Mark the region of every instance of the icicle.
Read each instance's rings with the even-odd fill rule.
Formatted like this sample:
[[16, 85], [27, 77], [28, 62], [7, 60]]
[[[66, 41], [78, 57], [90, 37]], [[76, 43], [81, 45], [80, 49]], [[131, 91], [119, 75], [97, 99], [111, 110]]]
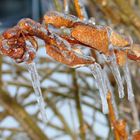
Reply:
[[96, 63], [89, 66], [89, 67], [91, 71], [91, 72], [95, 78], [96, 80], [100, 95], [102, 104], [102, 109], [104, 114], [107, 114], [108, 112], [108, 106], [106, 98], [107, 92], [106, 86], [103, 75], [101, 66], [98, 64]]
[[134, 95], [132, 87], [131, 78], [130, 72], [128, 67], [128, 63], [127, 61], [124, 67], [123, 66], [124, 75], [126, 82], [127, 86], [128, 100], [130, 100], [130, 101], [134, 100]]
[[118, 86], [119, 97], [122, 98], [124, 97], [124, 89], [122, 80], [118, 65], [116, 61], [116, 57], [113, 51], [113, 54], [108, 57], [108, 59], [110, 63], [110, 65], [109, 65], [114, 76]]
[[38, 103], [42, 118], [43, 122], [46, 123], [47, 119], [45, 109], [45, 104], [43, 99], [42, 94], [40, 87], [39, 75], [38, 74], [35, 63], [33, 61], [32, 63], [26, 64], [28, 70], [31, 76], [32, 83], [35, 93], [36, 99]]
[[105, 81], [108, 91], [110, 91], [112, 99], [112, 103], [114, 110], [116, 118], [117, 120], [119, 118], [118, 111], [115, 99], [113, 92], [113, 89], [109, 80], [107, 73], [105, 69], [103, 69], [103, 73]]

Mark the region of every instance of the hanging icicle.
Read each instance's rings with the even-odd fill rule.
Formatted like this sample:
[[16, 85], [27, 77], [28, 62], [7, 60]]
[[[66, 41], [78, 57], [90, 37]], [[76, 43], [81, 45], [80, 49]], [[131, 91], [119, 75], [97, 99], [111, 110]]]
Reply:
[[129, 100], [130, 101], [134, 100], [134, 95], [131, 81], [131, 77], [128, 65], [128, 63], [127, 61], [123, 68], [125, 80], [127, 85], [128, 101]]
[[117, 120], [119, 118], [118, 111], [115, 99], [113, 92], [114, 94], [114, 92], [108, 77], [107, 72], [105, 69], [105, 67], [103, 70], [103, 74], [107, 88], [108, 92], [111, 93], [112, 104], [114, 109], [114, 112]]
[[101, 99], [102, 105], [102, 109], [104, 114], [107, 114], [108, 112], [108, 106], [106, 98], [107, 92], [106, 85], [103, 74], [101, 66], [98, 64], [96, 63], [89, 66], [89, 67], [93, 76], [95, 77], [97, 83], [97, 87], [98, 87]]
[[41, 90], [40, 85], [39, 77], [36, 66], [34, 62], [31, 63], [27, 64], [26, 65], [28, 70], [31, 76], [31, 79], [32, 83], [35, 93], [36, 99], [38, 103], [39, 108], [41, 113], [42, 121], [43, 119], [44, 125], [47, 121], [46, 113], [45, 109], [45, 105]]
[[124, 97], [124, 90], [123, 83], [119, 69], [118, 65], [116, 61], [116, 57], [114, 52], [113, 51], [111, 55], [107, 57], [104, 55], [103, 55], [106, 61], [110, 63], [109, 65], [112, 72], [114, 76], [118, 86], [119, 97], [122, 98]]

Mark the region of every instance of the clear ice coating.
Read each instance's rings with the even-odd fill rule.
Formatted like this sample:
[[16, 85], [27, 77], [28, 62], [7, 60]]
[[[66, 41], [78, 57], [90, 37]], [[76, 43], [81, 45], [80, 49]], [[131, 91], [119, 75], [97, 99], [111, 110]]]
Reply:
[[106, 60], [108, 59], [110, 63], [110, 65], [109, 65], [114, 76], [118, 86], [119, 98], [123, 98], [124, 96], [124, 90], [123, 83], [119, 69], [118, 65], [116, 61], [116, 57], [114, 52], [113, 51], [112, 55], [108, 56], [108, 58]]
[[125, 80], [127, 85], [127, 86], [128, 100], [131, 101], [135, 100], [134, 99], [134, 95], [131, 81], [131, 77], [128, 65], [128, 63], [127, 61], [123, 68]]
[[89, 66], [89, 67], [93, 76], [94, 76], [97, 83], [97, 87], [98, 87], [101, 99], [102, 105], [102, 110], [104, 114], [107, 114], [108, 112], [108, 106], [106, 98], [107, 92], [106, 85], [102, 70], [101, 66], [98, 64], [96, 63]]
[[39, 77], [36, 66], [34, 62], [31, 63], [27, 64], [26, 65], [28, 70], [31, 76], [31, 79], [33, 87], [35, 93], [36, 99], [37, 100], [41, 115], [44, 125], [47, 121], [46, 113], [45, 109], [45, 105], [41, 90], [40, 85]]

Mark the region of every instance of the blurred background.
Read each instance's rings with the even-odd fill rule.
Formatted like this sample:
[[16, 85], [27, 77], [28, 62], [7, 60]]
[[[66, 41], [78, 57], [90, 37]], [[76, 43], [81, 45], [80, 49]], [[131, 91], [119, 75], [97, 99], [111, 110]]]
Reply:
[[[3, 56], [0, 56], [0, 140], [80, 140], [80, 128], [81, 124], [84, 124], [86, 133], [86, 140], [114, 140], [108, 119], [108, 116], [103, 114], [101, 110], [101, 103], [98, 90], [96, 87], [95, 80], [90, 73], [90, 71], [86, 68], [71, 69], [50, 59], [45, 52], [44, 42], [40, 41], [40, 45], [37, 56], [36, 61], [41, 83], [41, 87], [46, 105], [47, 123], [46, 125], [42, 122], [38, 107], [30, 79], [30, 76], [24, 64], [17, 64], [7, 57]], [[82, 0], [89, 18], [92, 17], [92, 21], [99, 25], [108, 25], [119, 33], [126, 35], [130, 35], [135, 43], [140, 43], [140, 0]], [[8, 28], [13, 26], [22, 18], [28, 17], [40, 22], [41, 22], [44, 14], [48, 11], [55, 10], [64, 13], [63, 0], [0, 0], [0, 32], [1, 32]], [[109, 77], [112, 85], [119, 114], [119, 118], [124, 118], [127, 122], [127, 129], [130, 136], [133, 130], [137, 129], [139, 127], [140, 109], [140, 71], [138, 62], [129, 61], [129, 67], [131, 72], [133, 87], [136, 100], [130, 103], [127, 99], [127, 95], [124, 99], [119, 100], [118, 96], [117, 85], [111, 73]], [[73, 0], [69, 0], [69, 5], [70, 13], [76, 15]]]

